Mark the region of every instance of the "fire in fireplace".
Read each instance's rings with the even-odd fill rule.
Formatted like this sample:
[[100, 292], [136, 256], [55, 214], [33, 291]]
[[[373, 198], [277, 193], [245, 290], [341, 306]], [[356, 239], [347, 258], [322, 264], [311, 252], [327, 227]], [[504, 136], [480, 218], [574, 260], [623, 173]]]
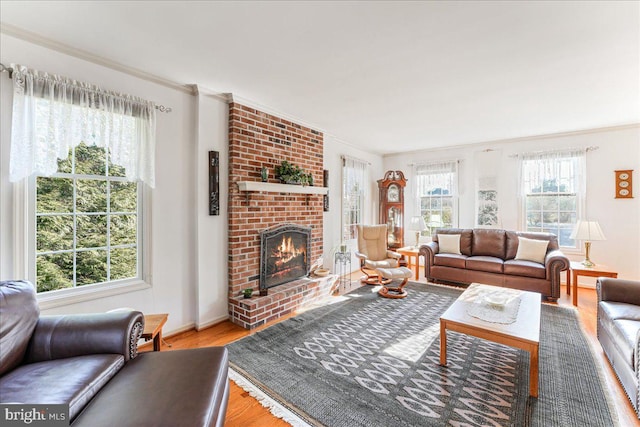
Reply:
[[308, 275], [310, 267], [311, 228], [292, 224], [278, 226], [260, 233], [261, 239], [260, 280], [259, 286], [261, 295], [267, 295], [267, 289], [295, 280]]

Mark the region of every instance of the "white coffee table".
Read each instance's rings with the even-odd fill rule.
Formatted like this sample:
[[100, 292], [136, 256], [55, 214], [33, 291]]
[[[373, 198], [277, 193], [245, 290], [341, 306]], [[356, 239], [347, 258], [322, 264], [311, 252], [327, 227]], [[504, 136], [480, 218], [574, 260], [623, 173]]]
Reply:
[[[467, 313], [468, 304], [477, 303], [478, 299], [487, 293], [496, 292], [504, 288], [475, 283], [470, 285], [440, 318], [440, 364], [445, 367], [447, 363], [447, 330], [454, 331], [524, 350], [530, 352], [529, 383], [530, 396], [538, 397], [538, 378], [540, 321], [541, 307], [541, 294], [527, 291], [516, 291], [521, 299], [516, 319], [513, 323], [508, 324], [488, 322], [472, 316]], [[515, 292], [510, 288], [508, 292]]]

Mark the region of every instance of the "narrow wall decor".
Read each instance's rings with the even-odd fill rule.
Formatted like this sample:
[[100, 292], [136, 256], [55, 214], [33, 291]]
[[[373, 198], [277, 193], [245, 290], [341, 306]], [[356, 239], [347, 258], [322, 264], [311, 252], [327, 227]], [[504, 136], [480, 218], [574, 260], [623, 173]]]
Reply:
[[219, 151], [209, 151], [209, 155], [208, 159], [209, 163], [209, 215], [219, 215]]
[[[329, 212], [329, 195], [327, 192], [327, 194], [323, 196], [323, 211], [325, 212]], [[323, 170], [323, 187], [327, 188], [328, 186], [329, 188], [329, 171], [327, 170]]]

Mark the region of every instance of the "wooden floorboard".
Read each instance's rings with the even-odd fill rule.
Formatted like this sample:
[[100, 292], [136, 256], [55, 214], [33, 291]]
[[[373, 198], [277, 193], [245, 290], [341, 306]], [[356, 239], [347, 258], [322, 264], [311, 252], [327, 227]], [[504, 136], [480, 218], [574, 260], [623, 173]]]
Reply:
[[[632, 407], [603, 353], [596, 336], [596, 294], [594, 289], [579, 288], [577, 312], [582, 326], [594, 351], [597, 361], [603, 368], [605, 379], [619, 418], [621, 426], [640, 426]], [[255, 399], [231, 381], [230, 396], [225, 425], [229, 427], [254, 427], [288, 426], [285, 422], [275, 417]], [[166, 338], [166, 343], [163, 347], [163, 351], [181, 349], [224, 345], [255, 332], [265, 327], [252, 331], [248, 331], [228, 321], [225, 321], [201, 331], [188, 331]], [[561, 290], [561, 297], [558, 301], [558, 305], [572, 307], [572, 303], [563, 286]], [[341, 293], [347, 292], [351, 289], [341, 288]], [[351, 287], [359, 286], [356, 280]], [[296, 314], [290, 314], [281, 321]], [[420, 282], [425, 282], [423, 277]], [[354, 280], [358, 277], [354, 274]]]

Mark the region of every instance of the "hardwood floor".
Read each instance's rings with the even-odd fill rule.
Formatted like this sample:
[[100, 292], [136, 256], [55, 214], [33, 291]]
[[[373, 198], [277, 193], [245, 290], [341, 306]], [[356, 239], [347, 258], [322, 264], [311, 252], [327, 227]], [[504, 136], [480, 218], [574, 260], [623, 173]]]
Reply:
[[[596, 294], [594, 289], [580, 288], [578, 294], [578, 316], [596, 356], [598, 362], [603, 367], [606, 383], [616, 409], [621, 426], [640, 426], [639, 422], [628, 399], [619, 383], [604, 354], [596, 337]], [[280, 419], [276, 418], [256, 400], [232, 381], [229, 403], [225, 422], [225, 426], [259, 427], [284, 426], [290, 425]], [[265, 328], [266, 326], [253, 331], [248, 331], [228, 321], [226, 321], [198, 332], [194, 330], [185, 332], [166, 338], [166, 342], [161, 351], [224, 345]], [[571, 297], [567, 295], [563, 285], [558, 305], [572, 307]], [[360, 275], [354, 273], [352, 287], [359, 286], [357, 279]], [[340, 289], [341, 293], [347, 292], [351, 289]], [[292, 314], [279, 321], [296, 315]], [[423, 277], [420, 282], [426, 282]]]

